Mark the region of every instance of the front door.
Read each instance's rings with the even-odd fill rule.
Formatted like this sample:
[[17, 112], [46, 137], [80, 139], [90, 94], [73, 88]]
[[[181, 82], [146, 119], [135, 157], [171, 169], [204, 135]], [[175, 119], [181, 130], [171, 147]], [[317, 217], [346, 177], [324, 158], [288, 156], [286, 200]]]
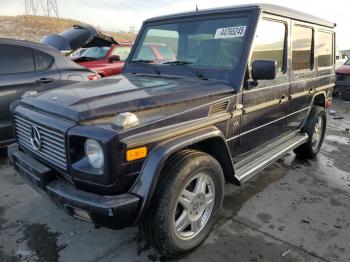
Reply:
[[239, 155], [243, 154], [268, 142], [275, 139], [286, 131], [286, 123], [287, 109], [290, 85], [290, 77], [288, 67], [288, 30], [289, 20], [266, 15], [259, 23], [257, 31], [250, 66], [254, 60], [276, 60], [278, 73], [275, 80], [262, 80], [258, 81], [258, 86], [250, 88], [248, 82], [248, 88], [244, 88], [242, 98], [243, 110], [240, 139]]

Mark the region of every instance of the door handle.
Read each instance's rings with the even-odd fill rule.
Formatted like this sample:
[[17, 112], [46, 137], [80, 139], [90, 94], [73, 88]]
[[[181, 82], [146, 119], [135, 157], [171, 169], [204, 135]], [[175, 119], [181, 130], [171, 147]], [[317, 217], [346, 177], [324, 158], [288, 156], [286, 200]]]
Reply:
[[282, 96], [280, 100], [280, 104], [287, 103], [289, 101], [289, 97], [287, 96]]
[[309, 90], [309, 94], [313, 94], [316, 93], [316, 89], [314, 88], [310, 88]]
[[45, 84], [53, 82], [55, 80], [52, 78], [42, 78], [37, 80], [34, 82], [41, 84]]

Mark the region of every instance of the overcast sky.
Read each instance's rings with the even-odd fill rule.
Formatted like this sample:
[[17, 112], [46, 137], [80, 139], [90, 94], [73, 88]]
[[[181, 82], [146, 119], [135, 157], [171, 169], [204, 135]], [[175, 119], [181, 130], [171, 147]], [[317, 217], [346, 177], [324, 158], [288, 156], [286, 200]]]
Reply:
[[[196, 5], [201, 9], [238, 4], [242, 4], [263, 2], [281, 5], [292, 8], [324, 18], [332, 22], [337, 23], [337, 46], [341, 49], [350, 49], [350, 29], [349, 25], [350, 13], [350, 0], [299, 0], [287, 1], [277, 0], [267, 0], [263, 1], [255, 0], [250, 1], [234, 0], [222, 0], [218, 1], [208, 0], [57, 0], [60, 14], [60, 17], [76, 19], [89, 24], [100, 27], [105, 30], [129, 30], [130, 25], [134, 25], [138, 29], [141, 25], [143, 20], [155, 16], [185, 11], [194, 10]], [[0, 0], [0, 15], [17, 15], [24, 14], [24, 0]]]

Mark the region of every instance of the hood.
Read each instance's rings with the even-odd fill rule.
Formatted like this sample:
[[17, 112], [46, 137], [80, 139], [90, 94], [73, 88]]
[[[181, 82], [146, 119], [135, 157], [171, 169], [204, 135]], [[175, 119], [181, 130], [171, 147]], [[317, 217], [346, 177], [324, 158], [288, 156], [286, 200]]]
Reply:
[[101, 33], [96, 31], [96, 29], [91, 26], [87, 25], [82, 26], [78, 25], [74, 25], [73, 27], [59, 34], [49, 35], [43, 37], [40, 41], [40, 43], [50, 46], [57, 49], [61, 51], [68, 52], [81, 48], [95, 47], [110, 46], [113, 44], [118, 44], [116, 40], [109, 36], [107, 36]]
[[119, 113], [124, 112], [136, 112], [182, 102], [187, 102], [195, 100], [200, 103], [204, 103], [210, 100], [217, 99], [217, 95], [221, 95], [235, 92], [232, 87], [222, 82], [210, 80], [204, 80], [192, 78], [158, 77], [143, 75], [121, 75], [113, 77], [105, 78], [94, 81], [84, 82], [38, 94], [38, 95], [25, 98], [20, 102], [41, 111], [77, 122], [96, 119], [101, 117], [114, 116]]
[[346, 74], [350, 75], [350, 65], [343, 65], [341, 66], [336, 69], [336, 73], [341, 74]]

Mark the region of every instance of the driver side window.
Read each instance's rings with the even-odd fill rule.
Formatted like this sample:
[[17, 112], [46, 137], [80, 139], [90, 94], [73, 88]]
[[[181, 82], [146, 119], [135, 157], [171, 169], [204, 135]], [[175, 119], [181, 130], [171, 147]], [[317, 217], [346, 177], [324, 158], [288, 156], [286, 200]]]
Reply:
[[285, 57], [286, 29], [286, 25], [282, 22], [273, 21], [264, 19], [259, 23], [255, 39], [254, 46], [251, 59], [250, 66], [254, 60], [274, 60], [278, 62], [276, 68], [278, 72], [285, 72], [286, 68]]
[[120, 47], [117, 47], [113, 50], [112, 55], [117, 55], [119, 56], [121, 61], [125, 61], [128, 57], [129, 54], [131, 50], [131, 47], [126, 46], [122, 47], [124, 46]]

